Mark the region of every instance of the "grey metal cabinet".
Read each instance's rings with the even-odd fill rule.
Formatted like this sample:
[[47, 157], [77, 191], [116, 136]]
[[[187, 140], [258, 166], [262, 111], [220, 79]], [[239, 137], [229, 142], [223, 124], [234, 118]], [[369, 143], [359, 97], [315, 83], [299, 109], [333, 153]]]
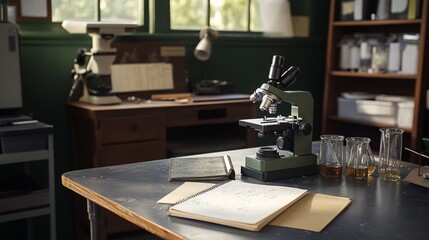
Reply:
[[[13, 170], [18, 170], [18, 175], [5, 180], [0, 188], [0, 225], [9, 222], [24, 220], [28, 226], [26, 229], [27, 238], [33, 239], [33, 232], [37, 227], [32, 226], [37, 221], [36, 218], [42, 216], [49, 216], [49, 224], [50, 232], [46, 233], [52, 240], [56, 239], [55, 193], [54, 174], [53, 126], [42, 123], [37, 123], [28, 125], [12, 126], [0, 126], [0, 170], [8, 171], [8, 167], [19, 166]], [[37, 178], [41, 178], [39, 187], [31, 183], [33, 174]], [[36, 164], [36, 170], [32, 169], [35, 162]]]

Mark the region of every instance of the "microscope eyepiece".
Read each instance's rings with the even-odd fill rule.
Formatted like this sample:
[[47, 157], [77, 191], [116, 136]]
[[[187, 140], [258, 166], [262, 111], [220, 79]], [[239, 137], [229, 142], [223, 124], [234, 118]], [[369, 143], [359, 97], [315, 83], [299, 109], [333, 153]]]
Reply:
[[283, 66], [285, 57], [278, 55], [274, 55], [272, 59], [272, 63], [270, 67], [268, 78], [268, 79], [273, 80], [279, 80], [282, 74]]
[[285, 87], [285, 88], [292, 84], [296, 79], [297, 77], [301, 72], [299, 68], [294, 66], [291, 66], [290, 68], [281, 75], [281, 79], [280, 81], [283, 87]]
[[272, 62], [270, 68], [268, 77], [269, 81], [268, 84], [269, 84], [276, 87], [283, 87], [285, 88], [292, 84], [296, 79], [297, 77], [301, 72], [299, 68], [294, 66], [292, 66], [287, 70], [283, 73], [283, 65], [285, 61], [285, 57], [278, 55], [274, 55], [272, 58]]

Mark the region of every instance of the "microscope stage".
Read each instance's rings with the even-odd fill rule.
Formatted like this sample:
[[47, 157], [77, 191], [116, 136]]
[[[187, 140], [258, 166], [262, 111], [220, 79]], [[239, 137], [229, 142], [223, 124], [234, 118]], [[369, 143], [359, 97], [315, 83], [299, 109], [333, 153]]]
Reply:
[[239, 120], [239, 124], [240, 126], [249, 127], [253, 129], [257, 130], [260, 132], [265, 132], [280, 131], [285, 130], [285, 128], [291, 124], [296, 124], [303, 119], [300, 118], [284, 117], [279, 116], [281, 117], [261, 118], [251, 119], [247, 119]]

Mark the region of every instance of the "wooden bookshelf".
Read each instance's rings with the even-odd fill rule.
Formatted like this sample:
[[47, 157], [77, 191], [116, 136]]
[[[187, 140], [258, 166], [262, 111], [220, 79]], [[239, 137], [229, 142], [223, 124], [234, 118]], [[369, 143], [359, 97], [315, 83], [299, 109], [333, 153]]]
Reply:
[[[420, 151], [423, 150], [422, 137], [429, 137], [429, 116], [426, 106], [426, 91], [428, 87], [429, 69], [429, 46], [427, 37], [428, 29], [428, 17], [429, 1], [422, 0], [418, 19], [402, 19], [347, 21], [340, 21], [340, 0], [330, 0], [330, 14], [327, 46], [325, 79], [324, 88], [324, 98], [322, 120], [322, 134], [341, 134], [347, 136], [358, 133], [371, 137], [373, 141], [372, 147], [378, 148], [379, 136], [379, 128], [386, 127], [396, 127], [391, 125], [369, 123], [361, 121], [339, 118], [337, 112], [338, 106], [337, 99], [342, 92], [353, 91], [365, 91], [382, 94], [403, 95], [414, 97], [414, 103], [413, 128], [405, 129], [404, 146]], [[339, 69], [339, 49], [338, 44], [342, 37], [353, 33], [382, 33], [386, 34], [395, 33], [399, 34], [408, 33], [418, 33], [420, 36], [418, 48], [419, 52], [417, 74], [375, 73], [351, 72]]]

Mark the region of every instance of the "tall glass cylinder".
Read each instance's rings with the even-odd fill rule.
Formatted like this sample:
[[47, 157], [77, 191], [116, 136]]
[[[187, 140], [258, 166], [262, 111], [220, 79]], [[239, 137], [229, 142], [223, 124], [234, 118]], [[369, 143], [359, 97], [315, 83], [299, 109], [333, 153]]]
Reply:
[[403, 130], [395, 128], [383, 128], [379, 130], [381, 131], [380, 142], [379, 163], [378, 170], [379, 174], [386, 180], [392, 181], [396, 181], [400, 179], [400, 170], [402, 154], [402, 148]]

